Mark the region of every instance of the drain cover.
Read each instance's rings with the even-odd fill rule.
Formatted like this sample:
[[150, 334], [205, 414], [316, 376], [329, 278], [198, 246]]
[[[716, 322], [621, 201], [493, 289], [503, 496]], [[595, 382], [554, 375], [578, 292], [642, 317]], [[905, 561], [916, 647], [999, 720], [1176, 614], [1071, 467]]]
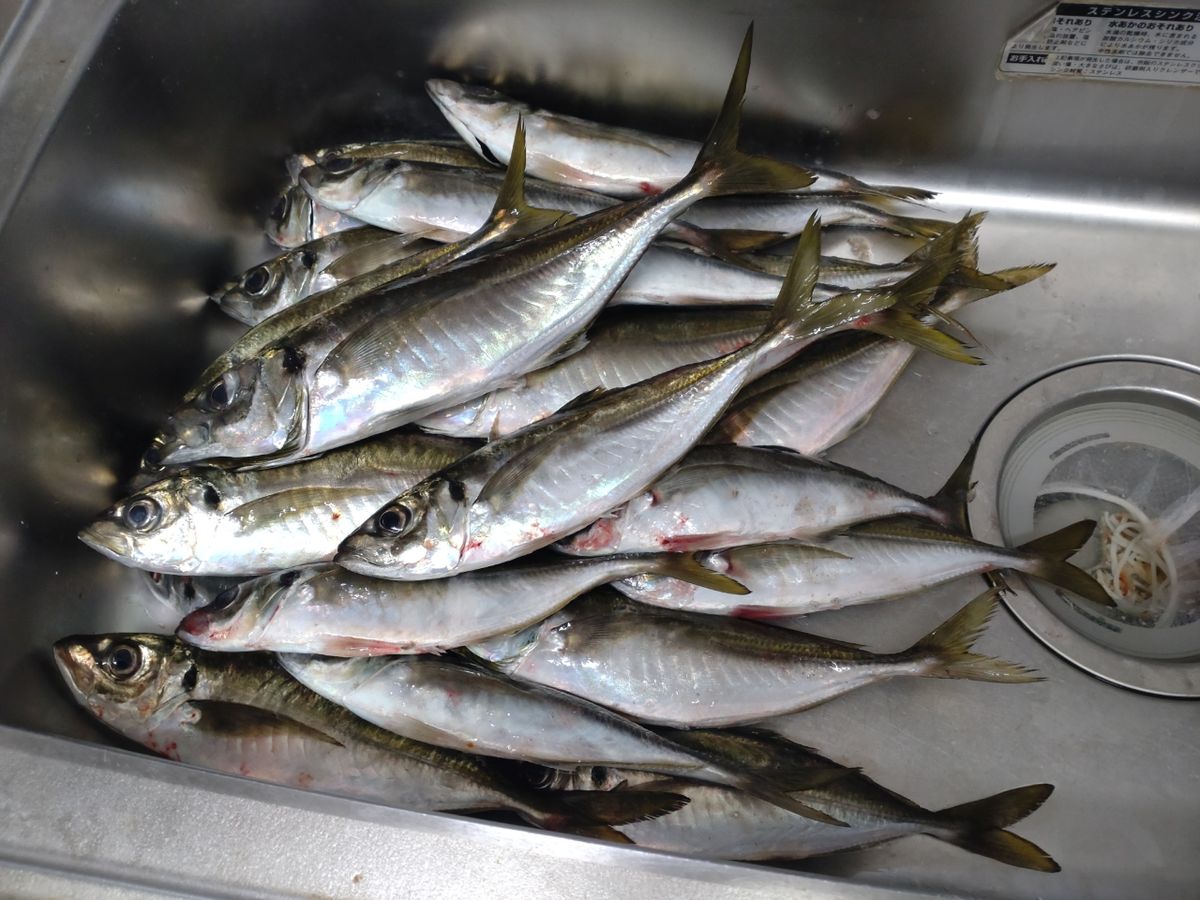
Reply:
[[1127, 687], [1170, 696], [1200, 696], [1200, 369], [1173, 362], [1141, 358], [1108, 358], [1080, 362], [1040, 377], [1013, 395], [995, 414], [982, 433], [973, 476], [977, 488], [969, 508], [971, 527], [979, 539], [1015, 546], [1083, 518], [1097, 520], [1097, 533], [1070, 561], [1091, 572], [1110, 590], [1116, 605], [1106, 608], [1032, 579], [1005, 598], [1011, 610], [1038, 637], [1065, 658], [1097, 676]]

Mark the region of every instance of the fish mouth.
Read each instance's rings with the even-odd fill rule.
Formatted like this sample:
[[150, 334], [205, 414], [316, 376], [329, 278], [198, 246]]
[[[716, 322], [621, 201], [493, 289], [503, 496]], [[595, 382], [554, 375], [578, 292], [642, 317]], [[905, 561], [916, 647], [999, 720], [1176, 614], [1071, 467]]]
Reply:
[[126, 537], [115, 523], [104, 520], [100, 520], [87, 526], [78, 533], [78, 538], [87, 546], [103, 555], [120, 562], [126, 562], [130, 547]]
[[55, 643], [52, 649], [55, 664], [64, 680], [77, 697], [85, 697], [91, 693], [95, 685], [95, 676], [91, 666], [91, 654], [78, 642], [71, 638], [66, 638]]
[[475, 153], [486, 159], [487, 155], [480, 141], [454, 112], [450, 104], [449, 98], [445, 96], [446, 87], [449, 86], [458, 90], [461, 96], [461, 89], [456, 83], [441, 79], [430, 79], [426, 81], [426, 90], [430, 97], [451, 126], [458, 134], [462, 140], [470, 146]]

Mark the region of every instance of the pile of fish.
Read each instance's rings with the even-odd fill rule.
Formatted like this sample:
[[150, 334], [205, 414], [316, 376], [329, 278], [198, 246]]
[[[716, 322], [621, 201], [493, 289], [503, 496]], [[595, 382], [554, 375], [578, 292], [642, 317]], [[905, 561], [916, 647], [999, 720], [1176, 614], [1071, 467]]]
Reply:
[[[119, 634], [67, 637], [54, 647], [60, 670], [78, 701], [111, 728], [170, 758], [241, 775], [427, 810], [505, 810], [542, 827], [707, 857], [793, 860], [923, 833], [1018, 867], [1057, 872], [1047, 853], [1007, 830], [1050, 796], [1051, 785], [1031, 785], [944, 810], [930, 811], [761, 725], [885, 679], [920, 677], [1019, 684], [1039, 680], [1029, 669], [971, 652], [998, 603], [993, 587], [913, 645], [877, 652], [784, 627], [771, 620], [914, 594], [953, 579], [1010, 569], [1052, 582], [1095, 603], [1111, 603], [1103, 588], [1067, 561], [1094, 528], [1083, 521], [1017, 549], [985, 545], [967, 534], [962, 513], [971, 454], [940, 493], [926, 498], [819, 457], [868, 418], [919, 349], [974, 364], [972, 337], [952, 316], [963, 305], [1023, 285], [1051, 268], [1041, 264], [982, 274], [975, 266], [979, 214], [955, 222], [899, 213], [930, 194], [740, 152], [737, 141], [751, 48], [748, 34], [720, 115], [703, 144], [664, 138], [533, 109], [490, 90], [431, 80], [428, 91], [465, 143], [418, 140], [336, 147], [296, 158], [267, 232], [287, 250], [242, 274], [213, 299], [251, 328], [201, 375], [147, 450], [131, 493], [83, 530], [83, 541], [118, 562], [146, 570], [169, 635]], [[906, 236], [912, 252], [886, 265], [821, 256], [822, 228]]]

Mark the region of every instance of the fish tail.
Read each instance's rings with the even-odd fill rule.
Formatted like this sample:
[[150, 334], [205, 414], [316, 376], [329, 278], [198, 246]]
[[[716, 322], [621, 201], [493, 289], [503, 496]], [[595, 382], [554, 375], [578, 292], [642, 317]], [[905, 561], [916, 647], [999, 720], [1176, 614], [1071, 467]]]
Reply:
[[815, 179], [811, 172], [793, 164], [745, 153], [737, 149], [741, 120], [741, 109], [744, 101], [753, 39], [753, 24], [747, 30], [722, 108], [703, 146], [692, 170], [685, 182], [702, 184], [705, 196], [715, 196], [739, 193], [766, 193], [797, 190], [812, 184]]
[[1031, 669], [1009, 662], [973, 653], [970, 648], [982, 634], [988, 622], [996, 610], [1000, 589], [994, 588], [980, 595], [910, 648], [904, 655], [926, 660], [929, 666], [921, 674], [927, 677], [954, 678], [1001, 683], [1024, 683], [1044, 680]]
[[937, 237], [953, 227], [954, 223], [950, 221], [938, 219], [906, 216], [882, 213], [876, 226], [903, 237], [924, 238], [928, 239]]
[[941, 810], [935, 813], [949, 831], [930, 832], [936, 837], [974, 853], [1014, 866], [1041, 872], [1053, 873], [1061, 870], [1057, 862], [1037, 845], [1004, 829], [1027, 817], [1039, 808], [1055, 789], [1051, 784], [1035, 784], [1010, 790], [979, 800]]
[[702, 587], [728, 594], [746, 595], [751, 591], [734, 579], [705, 567], [700, 561], [700, 554], [680, 553], [662, 553], [651, 556], [647, 561], [646, 571], [656, 574], [671, 577]]
[[954, 286], [971, 288], [992, 293], [1004, 292], [1026, 284], [1047, 273], [1054, 268], [1054, 264], [1050, 263], [1009, 268], [989, 273], [981, 272], [971, 266], [963, 266], [950, 275], [947, 281]]
[[1092, 576], [1067, 561], [1091, 538], [1097, 523], [1093, 520], [1082, 520], [1020, 546], [1016, 549], [1028, 559], [1022, 571], [1104, 606], [1114, 607], [1115, 603], [1108, 593]]
[[694, 230], [700, 233], [700, 237], [690, 243], [695, 247], [723, 260], [754, 271], [762, 270], [751, 261], [744, 258], [741, 254], [761, 251], [775, 246], [785, 241], [790, 237], [787, 233], [746, 229], [698, 229]]

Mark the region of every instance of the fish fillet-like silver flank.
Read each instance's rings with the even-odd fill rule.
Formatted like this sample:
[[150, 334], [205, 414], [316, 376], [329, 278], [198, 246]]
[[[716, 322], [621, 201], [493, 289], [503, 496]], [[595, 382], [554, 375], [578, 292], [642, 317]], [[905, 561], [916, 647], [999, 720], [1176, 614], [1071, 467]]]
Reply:
[[749, 723], [806, 709], [867, 685], [900, 677], [960, 678], [1004, 684], [1041, 680], [1024, 667], [970, 652], [997, 606], [996, 589], [983, 594], [909, 648], [895, 653], [873, 653], [855, 645], [750, 621], [653, 609], [619, 597], [608, 589], [593, 592], [528, 630], [475, 644], [469, 649], [511, 676], [572, 693], [646, 723], [691, 728]]
[[[367, 721], [405, 737], [464, 752], [564, 768], [585, 764], [620, 765], [740, 787], [770, 803], [780, 803], [795, 814], [814, 815], [831, 826], [838, 821], [809, 809], [769, 781], [708, 760], [607, 709], [560, 691], [514, 681], [477, 665], [429, 656], [394, 658], [350, 659], [280, 654], [280, 663], [297, 681]], [[832, 764], [807, 769], [810, 786], [844, 775]], [[789, 779], [788, 790], [798, 787]]]
[[[456, 132], [481, 155], [486, 151], [504, 162], [511, 130], [518, 118], [523, 118], [529, 131], [529, 173], [552, 182], [586, 188], [616, 197], [633, 198], [664, 192], [685, 176], [699, 148], [696, 143], [603, 124], [533, 108], [486, 87], [467, 85], [444, 79], [427, 80], [426, 89]], [[805, 189], [811, 193], [852, 192], [869, 199], [928, 200], [934, 195], [922, 189], [893, 186], [871, 186], [844, 174], [810, 167], [817, 179]]]
[[945, 527], [954, 527], [960, 522], [970, 465], [960, 465], [945, 486], [933, 497], [923, 498], [860, 471], [778, 449], [716, 445], [695, 447], [673, 469], [632, 500], [555, 547], [569, 554], [588, 556], [619, 552], [690, 551], [820, 536], [871, 520], [902, 515], [926, 519]]
[[1113, 604], [1105, 589], [1084, 571], [1066, 562], [1091, 536], [1096, 522], [1083, 520], [1015, 549], [986, 545], [969, 538], [920, 525], [887, 522], [866, 524], [817, 543], [785, 542], [744, 546], [700, 554], [706, 566], [744, 583], [752, 591], [747, 603], [735, 603], [724, 597], [687, 584], [650, 575], [639, 575], [615, 585], [630, 598], [659, 606], [711, 614], [761, 618], [806, 614], [906, 596], [962, 577], [1009, 569], [1039, 578], [1105, 607]]
[[339, 544], [361, 520], [398, 492], [470, 453], [475, 443], [419, 433], [395, 433], [336, 450], [317, 458], [272, 468], [229, 470], [206, 466], [173, 473], [115, 504], [79, 534], [86, 545], [121, 563], [158, 572], [188, 575], [254, 575], [331, 559]]
[[[874, 846], [912, 835], [926, 835], [1005, 864], [1046, 873], [1061, 871], [1057, 863], [1040, 847], [1006, 829], [1035, 812], [1055, 790], [1051, 784], [1035, 784], [1009, 790], [982, 799], [939, 810], [928, 810], [884, 787], [855, 769], [844, 769], [845, 776], [810, 790], [797, 787], [794, 796], [843, 820], [849, 827], [833, 827], [799, 817], [732, 788], [661, 776], [625, 768], [592, 767], [553, 774], [547, 784], [553, 788], [609, 790], [633, 787], [675, 791], [692, 799], [686, 807], [654, 821], [623, 826], [619, 829], [643, 847], [702, 857], [753, 861], [802, 859]], [[804, 778], [811, 767], [835, 765], [815, 752], [764, 730], [733, 729], [725, 731], [664, 732], [665, 736], [704, 747], [717, 742], [733, 764], [783, 780]]]
[[510, 434], [530, 424], [546, 419], [578, 397], [592, 392], [625, 387], [680, 366], [711, 359], [748, 344], [761, 334], [771, 317], [768, 309], [678, 310], [606, 310], [588, 332], [588, 343], [577, 353], [519, 379], [515, 384], [421, 420], [417, 425], [426, 430], [455, 436], [493, 439]]
[[290, 333], [228, 375], [209, 415], [175, 416], [163, 441], [162, 460], [168, 464], [220, 457], [265, 457], [278, 461], [311, 455], [421, 418], [443, 408], [470, 399], [558, 359], [574, 345], [657, 234], [699, 198], [734, 192], [782, 190], [806, 184], [811, 177], [804, 170], [738, 152], [736, 142], [749, 62], [749, 33], [725, 104], [691, 176], [658, 197], [593, 214], [519, 241], [508, 247], [372, 296], [347, 301], [321, 318]]
[[490, 217], [480, 230], [462, 241], [421, 247], [418, 251], [353, 278], [332, 289], [310, 296], [276, 313], [250, 329], [202, 373], [196, 386], [185, 395], [183, 407], [176, 411], [143, 458], [143, 471], [158, 471], [169, 453], [188, 461], [194, 455], [181, 446], [181, 434], [201, 443], [234, 403], [236, 389], [243, 383], [239, 372], [299, 328], [312, 325], [319, 333], [319, 326], [333, 310], [351, 301], [369, 296], [394, 283], [435, 272], [482, 249], [519, 239], [558, 224], [565, 214], [530, 206], [524, 201], [522, 163], [524, 134], [519, 127], [514, 136], [513, 166], [507, 172]]
[[263, 231], [271, 242], [283, 249], [294, 249], [306, 243], [340, 232], [363, 227], [366, 223], [317, 204], [298, 183], [292, 183], [282, 191], [272, 207]]
[[[915, 346], [870, 335], [836, 335], [813, 347], [808, 352], [751, 385], [733, 404], [708, 439], [715, 443], [787, 447], [807, 456], [818, 456], [862, 427], [914, 357]], [[953, 276], [932, 305], [938, 313], [951, 313], [976, 300], [1019, 287], [1047, 273], [1053, 265], [1031, 265], [981, 275], [970, 284], [953, 284]]]
[[506, 779], [486, 760], [403, 738], [362, 720], [295, 681], [271, 657], [210, 654], [167, 637], [142, 633], [66, 637], [54, 645], [55, 661], [74, 698], [106, 726], [168, 758], [250, 778], [422, 810], [511, 810], [533, 824], [617, 839], [608, 827], [679, 808], [688, 801], [678, 795], [636, 791], [627, 798], [595, 802], [580, 794], [531, 790]]
[[177, 633], [191, 644], [218, 651], [268, 650], [344, 657], [439, 652], [538, 622], [590, 588], [645, 571], [670, 572], [684, 578], [696, 577], [716, 589], [747, 593], [737, 582], [702, 567], [690, 555], [674, 554], [614, 556], [587, 560], [552, 557], [542, 562], [525, 562], [449, 579], [414, 582], [389, 581], [356, 574], [336, 566], [322, 565], [298, 568], [249, 581], [215, 598], [210, 605], [189, 614], [180, 624]]
[[352, 278], [364, 274], [423, 248], [418, 238], [365, 226], [316, 239], [252, 267], [211, 297], [226, 314], [248, 325], [254, 325], [309, 296], [335, 287]]
[[[436, 474], [389, 504], [344, 542], [336, 561], [352, 570], [387, 578], [422, 579], [486, 567], [523, 555], [571, 534], [638, 494], [685, 454], [710, 428], [739, 390], [759, 375], [799, 352], [815, 335], [849, 326], [891, 330], [964, 361], [974, 361], [954, 338], [921, 323], [914, 315], [957, 261], [953, 253], [931, 266], [925, 279], [908, 291], [843, 294], [820, 305], [811, 302], [819, 258], [820, 227], [814, 219], [807, 227], [766, 331], [748, 345], [708, 361], [686, 366], [606, 394], [491, 445], [485, 458], [500, 463], [483, 483], [466, 479], [453, 471]], [[958, 245], [954, 230], [941, 237], [951, 249]], [[454, 492], [438, 484], [457, 485]]]

